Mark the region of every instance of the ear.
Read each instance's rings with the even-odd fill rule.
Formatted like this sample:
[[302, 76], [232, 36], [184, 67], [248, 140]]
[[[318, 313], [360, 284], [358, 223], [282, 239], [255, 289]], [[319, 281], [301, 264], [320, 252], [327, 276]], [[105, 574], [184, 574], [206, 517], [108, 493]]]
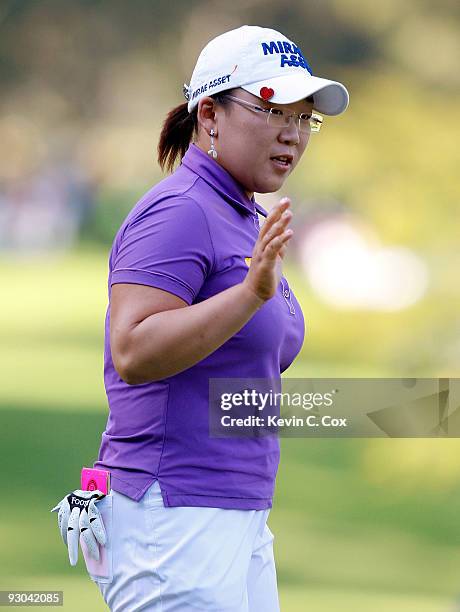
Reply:
[[198, 104], [197, 117], [198, 125], [201, 125], [203, 127], [207, 134], [210, 134], [211, 129], [214, 129], [215, 135], [217, 135], [217, 119], [215, 105], [215, 101], [210, 97], [205, 97], [200, 100]]

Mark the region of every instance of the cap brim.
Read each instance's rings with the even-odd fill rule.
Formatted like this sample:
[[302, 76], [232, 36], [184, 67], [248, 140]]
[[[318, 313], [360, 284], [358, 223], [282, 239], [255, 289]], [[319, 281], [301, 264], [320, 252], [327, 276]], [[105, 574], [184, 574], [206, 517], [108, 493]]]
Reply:
[[302, 100], [312, 95], [314, 100], [314, 109], [326, 115], [338, 115], [346, 110], [349, 102], [349, 95], [347, 90], [341, 83], [318, 77], [292, 73], [282, 76], [240, 86], [244, 89], [254, 95], [260, 97], [260, 91], [262, 87], [271, 88], [276, 93], [267, 101], [271, 103], [288, 104]]

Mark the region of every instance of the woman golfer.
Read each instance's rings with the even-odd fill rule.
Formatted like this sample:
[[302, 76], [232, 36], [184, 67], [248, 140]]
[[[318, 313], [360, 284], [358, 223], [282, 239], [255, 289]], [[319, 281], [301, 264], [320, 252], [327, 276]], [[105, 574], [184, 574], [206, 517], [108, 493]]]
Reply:
[[[268, 213], [254, 201], [254, 193], [277, 192], [302, 157], [312, 131], [318, 131], [322, 120], [312, 110], [335, 116], [348, 106], [348, 91], [338, 82], [315, 77], [297, 45], [275, 30], [246, 25], [218, 36], [207, 44], [198, 58], [189, 86], [184, 86], [185, 103], [173, 109], [166, 118], [159, 141], [159, 164], [172, 170], [176, 161], [182, 161], [174, 172], [151, 189], [132, 209], [116, 235], [110, 256], [105, 345], [105, 383], [110, 412], [95, 467], [111, 471], [111, 491], [97, 503], [106, 527], [105, 568], [100, 572], [87, 566], [111, 611], [275, 612], [279, 609], [272, 534], [267, 525], [279, 459], [278, 436], [212, 438], [209, 433], [209, 380], [215, 378], [279, 379], [302, 348], [305, 326], [300, 306], [280, 269], [292, 231], [289, 199], [284, 198]], [[260, 230], [258, 214], [268, 217]]]

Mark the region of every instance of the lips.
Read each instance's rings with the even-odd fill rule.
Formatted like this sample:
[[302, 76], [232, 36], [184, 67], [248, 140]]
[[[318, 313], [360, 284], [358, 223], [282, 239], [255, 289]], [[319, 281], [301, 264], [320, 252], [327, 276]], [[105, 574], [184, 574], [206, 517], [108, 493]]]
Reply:
[[274, 160], [280, 163], [280, 164], [284, 164], [287, 168], [291, 166], [293, 161], [293, 156], [291, 155], [285, 154], [281, 154], [276, 156], [271, 156], [270, 160]]

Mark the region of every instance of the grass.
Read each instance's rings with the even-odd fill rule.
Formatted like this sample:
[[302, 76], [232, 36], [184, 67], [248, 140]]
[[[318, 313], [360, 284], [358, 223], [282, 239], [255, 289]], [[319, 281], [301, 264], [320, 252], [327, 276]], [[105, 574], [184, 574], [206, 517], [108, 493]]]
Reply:
[[[1, 263], [0, 269], [8, 297], [0, 312], [1, 374], [0, 401], [0, 454], [4, 484], [0, 516], [0, 588], [64, 590], [64, 610], [106, 610], [98, 590], [88, 577], [81, 556], [77, 567], [70, 567], [57, 527], [56, 514], [48, 512], [67, 491], [78, 485], [81, 466], [94, 462], [108, 413], [103, 385], [103, 326], [106, 304], [106, 255], [85, 253], [57, 259]], [[452, 465], [460, 454], [452, 441], [417, 440], [423, 461], [407, 470], [407, 457], [415, 452], [406, 440], [298, 439], [282, 439], [282, 456], [274, 505], [269, 522], [274, 535], [282, 612], [402, 611], [433, 612], [451, 611], [460, 589], [460, 532], [458, 528], [459, 491], [454, 476], [442, 480], [437, 464], [425, 459], [443, 453], [449, 441]], [[359, 363], [311, 363], [304, 354], [288, 372], [288, 376], [384, 375], [372, 366], [363, 371]]]

